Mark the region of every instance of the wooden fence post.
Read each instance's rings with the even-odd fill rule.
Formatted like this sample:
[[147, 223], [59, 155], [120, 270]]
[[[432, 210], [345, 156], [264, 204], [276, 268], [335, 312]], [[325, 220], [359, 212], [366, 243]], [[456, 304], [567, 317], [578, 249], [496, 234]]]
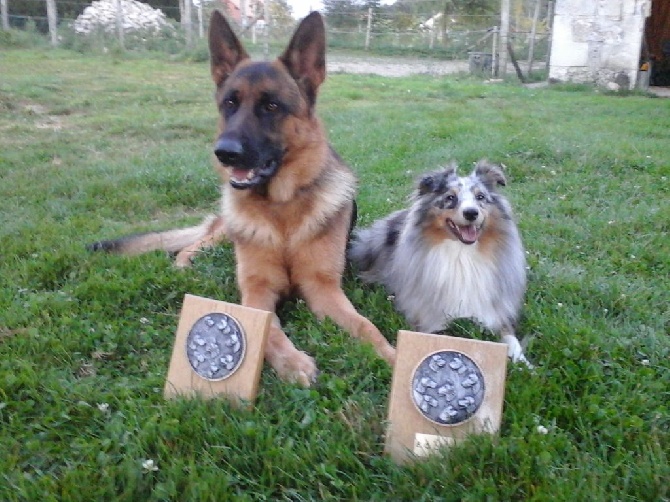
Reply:
[[536, 33], [536, 29], [539, 16], [541, 0], [535, 0], [535, 6], [531, 29], [529, 45], [529, 49], [527, 65], [527, 75], [530, 76], [532, 70], [534, 55], [534, 49]]
[[58, 21], [57, 10], [55, 0], [46, 0], [47, 12], [48, 23], [51, 41], [51, 45], [55, 48], [58, 44], [57, 25]]
[[122, 0], [116, 0], [116, 24], [118, 40], [121, 48], [125, 49], [124, 23], [123, 9]]
[[9, 30], [9, 18], [8, 13], [7, 0], [0, 0], [0, 12], [2, 20], [2, 29], [5, 30]]
[[548, 38], [548, 44], [546, 62], [546, 69], [548, 73], [550, 66], [550, 62], [552, 49], [553, 29], [553, 24], [554, 4], [553, 0], [549, 0], [547, 8], [547, 16]]
[[198, 1], [197, 12], [198, 19], [199, 33], [199, 38], [202, 39], [204, 38], [204, 30], [203, 9], [203, 1], [205, 0], [200, 0]]
[[264, 32], [264, 58], [266, 61], [269, 60], [269, 15], [268, 0], [264, 0], [263, 5]]
[[506, 75], [507, 59], [507, 51], [509, 34], [510, 16], [510, 0], [501, 0], [501, 20], [499, 42], [499, 75], [504, 79]]
[[192, 48], [192, 12], [191, 10], [192, 0], [184, 0], [184, 13], [183, 26], [185, 30], [187, 48]]
[[367, 25], [366, 31], [365, 46], [365, 51], [369, 50], [371, 31], [372, 9], [371, 7], [370, 7], [368, 8]]
[[492, 36], [492, 63], [491, 72], [493, 78], [498, 76], [499, 63], [498, 44], [498, 40], [499, 30], [498, 26], [494, 26]]

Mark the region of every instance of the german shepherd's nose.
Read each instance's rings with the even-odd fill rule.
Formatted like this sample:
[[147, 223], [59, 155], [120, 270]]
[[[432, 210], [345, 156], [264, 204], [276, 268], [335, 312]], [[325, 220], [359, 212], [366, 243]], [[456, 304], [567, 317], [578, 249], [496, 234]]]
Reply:
[[239, 163], [244, 153], [244, 148], [242, 144], [239, 140], [231, 138], [222, 138], [216, 143], [214, 153], [220, 162], [225, 165], [235, 165]]

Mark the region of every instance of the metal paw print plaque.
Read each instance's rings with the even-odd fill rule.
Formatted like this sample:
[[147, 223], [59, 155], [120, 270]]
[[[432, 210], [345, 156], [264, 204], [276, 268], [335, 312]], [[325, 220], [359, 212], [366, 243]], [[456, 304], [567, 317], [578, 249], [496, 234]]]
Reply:
[[411, 462], [465, 440], [469, 435], [482, 433], [493, 434], [499, 431], [502, 415], [507, 363], [507, 344], [476, 340], [457, 337], [399, 330], [397, 340], [397, 352], [392, 381], [386, 434], [385, 451], [398, 463]]
[[483, 373], [475, 362], [469, 357], [461, 352], [445, 350], [430, 354], [421, 361], [413, 374], [411, 389], [413, 403], [425, 418], [439, 425], [456, 425], [466, 421], [476, 413], [484, 400], [485, 384]]
[[193, 325], [186, 339], [186, 351], [189, 362], [194, 371], [201, 377], [207, 380], [216, 381], [228, 378], [238, 369], [244, 357], [247, 343], [244, 331], [240, 324], [233, 316], [223, 313], [210, 313], [197, 320]]

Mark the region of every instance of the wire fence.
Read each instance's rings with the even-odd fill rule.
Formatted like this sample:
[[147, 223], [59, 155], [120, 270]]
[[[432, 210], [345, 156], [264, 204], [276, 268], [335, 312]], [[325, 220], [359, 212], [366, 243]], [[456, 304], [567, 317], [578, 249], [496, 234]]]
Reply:
[[[326, 15], [328, 43], [330, 48], [357, 51], [364, 50], [376, 55], [381, 55], [468, 61], [472, 72], [488, 72], [495, 76], [498, 72], [497, 54], [501, 51], [509, 52], [517, 73], [540, 67], [549, 58], [552, 1], [548, 0], [524, 0], [529, 4], [528, 14], [512, 20], [505, 47], [501, 46], [500, 34], [501, 14], [479, 15], [452, 15], [446, 20], [440, 20], [440, 13], [404, 28], [398, 28], [397, 16], [356, 11], [349, 27], [331, 27]], [[52, 44], [75, 49], [113, 46], [128, 50], [161, 50], [172, 53], [188, 50], [201, 51], [203, 59], [207, 57], [205, 41], [209, 16], [214, 7], [210, 4], [184, 2], [194, 9], [185, 16], [183, 8], [167, 5], [157, 6], [166, 21], [160, 27], [142, 28], [142, 21], [148, 14], [132, 13], [133, 23], [128, 21], [127, 0], [106, 0], [107, 5], [117, 5], [120, 9], [116, 19], [83, 33], [76, 26], [91, 4], [70, 0], [21, 0], [45, 9], [32, 15], [13, 14], [7, 7], [7, 0], [1, 0], [3, 8], [3, 28], [51, 35]], [[290, 18], [276, 19], [262, 11], [246, 22], [235, 22], [235, 16], [229, 16], [240, 37], [250, 50], [258, 52], [284, 44], [298, 22]], [[78, 17], [57, 16], [59, 11], [80, 12]], [[55, 20], [48, 15], [49, 1], [55, 11]], [[534, 16], [530, 17], [533, 5], [536, 5]]]

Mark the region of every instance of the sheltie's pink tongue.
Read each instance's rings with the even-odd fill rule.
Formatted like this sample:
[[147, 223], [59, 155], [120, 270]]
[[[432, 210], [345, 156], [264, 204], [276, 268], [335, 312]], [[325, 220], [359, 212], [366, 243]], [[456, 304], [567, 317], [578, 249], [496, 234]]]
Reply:
[[470, 225], [465, 225], [461, 226], [454, 223], [451, 219], [447, 219], [448, 226], [454, 235], [462, 242], [469, 245], [474, 244], [477, 240], [479, 231], [474, 224]]
[[460, 233], [464, 241], [469, 242], [473, 242], [477, 240], [477, 228], [473, 225], [469, 225], [467, 226], [459, 226]]

